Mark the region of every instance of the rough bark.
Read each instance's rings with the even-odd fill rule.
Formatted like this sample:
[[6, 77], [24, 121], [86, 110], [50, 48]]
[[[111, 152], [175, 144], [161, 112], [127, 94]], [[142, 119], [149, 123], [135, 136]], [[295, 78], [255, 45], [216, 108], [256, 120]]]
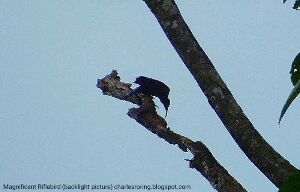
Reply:
[[138, 108], [129, 109], [128, 116], [134, 119], [145, 128], [171, 144], [177, 145], [184, 152], [190, 151], [194, 155], [194, 159], [188, 160], [191, 168], [194, 168], [204, 176], [217, 191], [222, 192], [244, 192], [246, 191], [241, 184], [240, 184], [229, 174], [225, 168], [220, 165], [206, 146], [202, 142], [198, 141], [195, 142], [188, 138], [172, 131], [167, 125], [167, 123], [164, 118], [158, 115], [153, 100], [147, 96], [141, 93], [132, 95], [128, 98], [128, 94], [133, 90], [130, 88], [131, 84], [121, 82], [119, 77], [116, 71], [112, 71], [112, 73], [101, 79], [98, 78], [97, 87], [101, 89], [104, 95], [107, 95], [139, 105]]
[[235, 141], [250, 160], [272, 183], [278, 187], [281, 187], [288, 175], [295, 173], [298, 170], [272, 148], [263, 138], [254, 127], [244, 113], [223, 81], [210, 60], [198, 43], [182, 17], [177, 6], [173, 0], [144, 0], [144, 1], [157, 19], [167, 37], [190, 72], [207, 98], [209, 103], [221, 120]]

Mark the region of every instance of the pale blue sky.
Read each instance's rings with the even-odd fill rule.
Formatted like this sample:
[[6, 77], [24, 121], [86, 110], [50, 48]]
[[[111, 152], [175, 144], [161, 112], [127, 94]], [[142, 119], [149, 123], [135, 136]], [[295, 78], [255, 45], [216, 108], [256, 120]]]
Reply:
[[[184, 159], [193, 157], [188, 153], [183, 153], [176, 147], [168, 144], [142, 127], [126, 115], [127, 110], [135, 105], [103, 95], [96, 87], [97, 78], [101, 78], [113, 69], [117, 70], [125, 82], [133, 82], [136, 76], [142, 75], [158, 79], [168, 84], [171, 89], [171, 104], [167, 119], [169, 126], [175, 131], [192, 139], [204, 142], [221, 164], [249, 191], [278, 191], [248, 160], [235, 143], [208, 104], [206, 99], [167, 39], [155, 18], [143, 1], [117, 1], [99, 0], [77, 1], [0, 0], [0, 90], [0, 125], [1, 129], [0, 152], [0, 185], [25, 183], [30, 184], [42, 183], [55, 184], [65, 183], [70, 184], [188, 184], [192, 186], [192, 191], [215, 191], [208, 182], [197, 172], [188, 167], [188, 163]], [[299, 97], [287, 112], [279, 129], [277, 124], [280, 111], [292, 87], [290, 81], [289, 72], [292, 60], [300, 50], [299, 22], [300, 12], [292, 10], [293, 1], [284, 4], [279, 0], [225, 2], [221, 1], [176, 1], [183, 16], [195, 36], [210, 58], [237, 100], [257, 129], [272, 146], [295, 166], [299, 167], [300, 134], [298, 120], [300, 104]], [[164, 114], [164, 110], [160, 102], [155, 102], [160, 106], [159, 113]]]

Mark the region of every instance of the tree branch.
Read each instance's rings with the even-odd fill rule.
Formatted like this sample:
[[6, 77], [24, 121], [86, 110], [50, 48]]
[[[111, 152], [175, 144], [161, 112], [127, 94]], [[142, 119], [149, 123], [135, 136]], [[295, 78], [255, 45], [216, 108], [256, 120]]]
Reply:
[[288, 175], [295, 173], [298, 170], [286, 160], [269, 145], [258, 132], [246, 116], [223, 81], [210, 60], [198, 43], [182, 17], [177, 6], [173, 0], [144, 0], [144, 1], [154, 14], [166, 35], [182, 60], [191, 73], [201, 89], [207, 98], [209, 103], [221, 120], [233, 138], [242, 150], [253, 163], [272, 183], [278, 187], [281, 187]]
[[101, 89], [104, 95], [107, 95], [139, 105], [139, 108], [131, 108], [128, 112], [128, 116], [134, 119], [145, 128], [171, 144], [177, 145], [184, 152], [190, 151], [194, 155], [193, 159], [189, 160], [191, 168], [194, 168], [202, 174], [211, 184], [215, 189], [221, 192], [232, 192], [230, 191], [242, 192], [246, 191], [217, 161], [207, 147], [200, 141], [195, 142], [188, 138], [173, 132], [167, 125], [167, 123], [164, 118], [158, 115], [153, 100], [147, 96], [141, 93], [132, 95], [128, 98], [128, 94], [133, 90], [130, 88], [131, 84], [121, 82], [119, 77], [116, 71], [111, 71], [113, 72], [102, 79], [98, 79], [97, 87]]

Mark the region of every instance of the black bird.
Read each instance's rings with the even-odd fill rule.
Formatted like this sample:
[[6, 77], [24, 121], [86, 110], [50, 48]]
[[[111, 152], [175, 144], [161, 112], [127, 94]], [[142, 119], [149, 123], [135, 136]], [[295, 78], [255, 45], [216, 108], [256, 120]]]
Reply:
[[162, 82], [154, 79], [142, 76], [138, 76], [134, 82], [135, 83], [140, 85], [140, 86], [133, 90], [128, 96], [130, 96], [136, 93], [142, 93], [148, 96], [154, 96], [158, 97], [162, 104], [163, 104], [166, 111], [166, 113], [165, 118], [167, 115], [168, 108], [170, 104], [170, 101], [168, 97], [170, 91], [169, 87]]

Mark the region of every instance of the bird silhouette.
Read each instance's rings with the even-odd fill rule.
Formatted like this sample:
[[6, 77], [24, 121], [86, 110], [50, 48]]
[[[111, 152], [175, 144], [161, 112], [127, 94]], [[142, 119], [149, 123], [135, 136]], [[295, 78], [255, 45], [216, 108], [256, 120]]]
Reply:
[[139, 85], [140, 86], [130, 92], [128, 96], [130, 96], [137, 93], [142, 93], [146, 95], [151, 97], [153, 96], [158, 97], [162, 104], [163, 104], [166, 111], [166, 113], [165, 118], [167, 115], [168, 110], [170, 103], [170, 101], [168, 97], [170, 90], [170, 89], [167, 85], [162, 82], [161, 81], [150, 78], [144, 76], [140, 76], [136, 78], [137, 79], [133, 82]]

